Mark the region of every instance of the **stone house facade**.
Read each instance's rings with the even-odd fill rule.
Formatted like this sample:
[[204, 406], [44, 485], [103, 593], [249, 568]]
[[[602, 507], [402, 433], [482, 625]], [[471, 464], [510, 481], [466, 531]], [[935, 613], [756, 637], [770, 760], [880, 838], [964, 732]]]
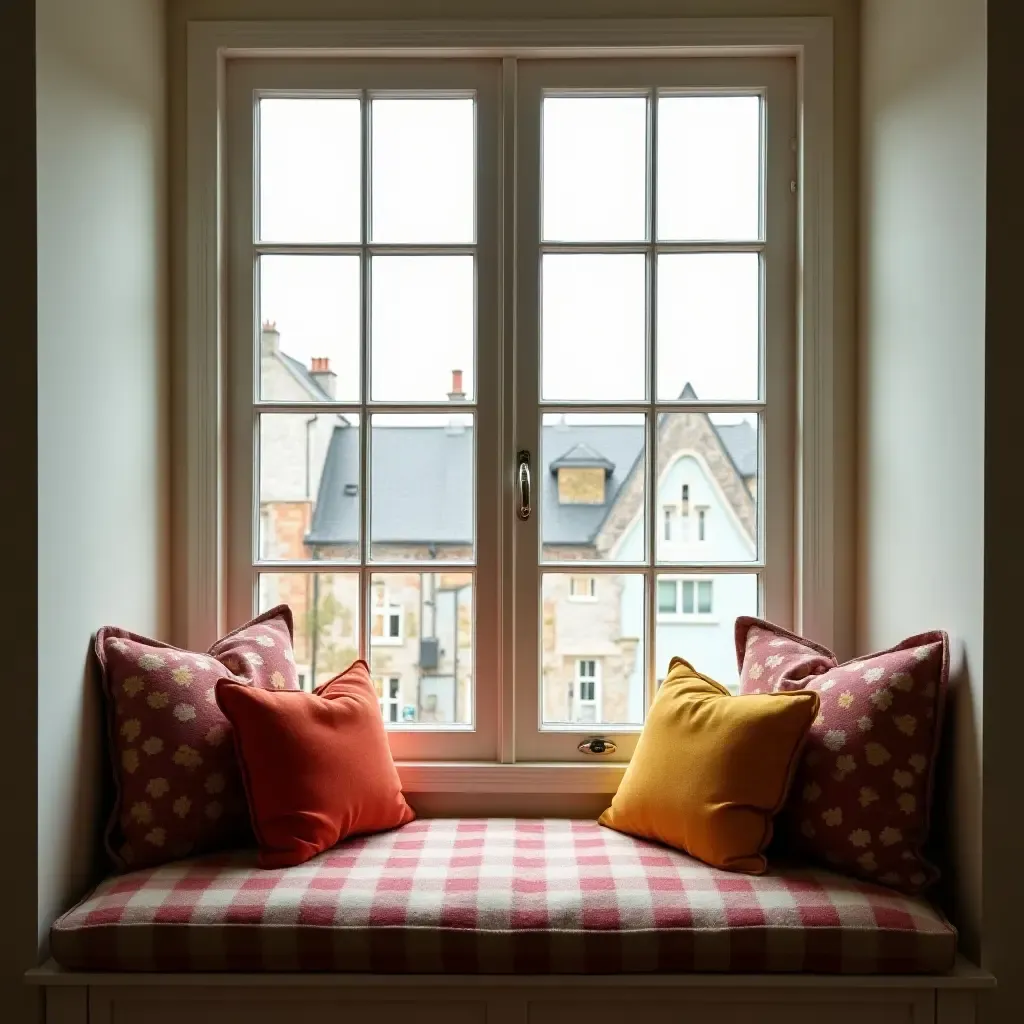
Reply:
[[[548, 722], [642, 723], [645, 671], [643, 581], [635, 574], [573, 571], [573, 561], [637, 563], [644, 555], [645, 432], [642, 423], [571, 423], [547, 417], [542, 432], [539, 504], [544, 561], [561, 563], [543, 574], [540, 633], [543, 719]], [[431, 560], [469, 560], [472, 541], [472, 429], [455, 416], [430, 427], [402, 422], [374, 428], [370, 469], [374, 557], [393, 563], [410, 562], [409, 572], [373, 573], [370, 583], [369, 657], [383, 715], [390, 723], [471, 723], [473, 719], [473, 574], [453, 566], [424, 571]], [[359, 426], [340, 415], [276, 415], [261, 430], [261, 555], [272, 559], [356, 559], [359, 534]], [[747, 424], [716, 425], [704, 413], [679, 413], [659, 417], [657, 522], [659, 554], [696, 560], [746, 559], [754, 556], [757, 433]], [[296, 657], [307, 688], [325, 681], [356, 657], [359, 573], [337, 570], [324, 574], [281, 573], [261, 576], [260, 604], [288, 601], [296, 619]], [[656, 660], [659, 680], [672, 653], [686, 654], [712, 674], [720, 651], [729, 649], [733, 610], [750, 611], [749, 595], [729, 595], [730, 576], [706, 580], [667, 574], [658, 581]], [[276, 329], [265, 325], [261, 358], [263, 396], [284, 401], [322, 400], [332, 394], [332, 375], [324, 359], [305, 367], [282, 352]], [[677, 605], [669, 612], [670, 581]], [[462, 398], [456, 381], [451, 400]]]

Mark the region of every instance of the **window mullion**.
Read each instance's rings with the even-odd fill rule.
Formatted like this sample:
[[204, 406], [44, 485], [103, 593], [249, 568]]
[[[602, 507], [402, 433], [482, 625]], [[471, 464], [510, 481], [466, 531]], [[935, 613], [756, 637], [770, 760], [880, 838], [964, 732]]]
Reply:
[[657, 604], [655, 567], [657, 563], [657, 509], [659, 474], [658, 467], [657, 411], [654, 404], [657, 396], [657, 252], [656, 217], [658, 184], [656, 167], [657, 147], [657, 89], [653, 89], [648, 98], [647, 165], [647, 238], [648, 242], [647, 321], [646, 341], [647, 349], [649, 410], [646, 419], [646, 447], [648, 467], [646, 485], [646, 557], [648, 569], [645, 582], [646, 670], [645, 674], [646, 690], [645, 713], [655, 694], [657, 671]]
[[360, 657], [369, 661], [369, 637], [371, 629], [369, 618], [369, 589], [371, 580], [367, 567], [369, 551], [370, 524], [369, 477], [370, 441], [370, 423], [367, 407], [369, 401], [371, 380], [370, 365], [370, 345], [371, 273], [368, 248], [371, 228], [370, 185], [371, 177], [370, 126], [370, 104], [368, 91], [360, 90], [361, 129], [361, 249], [360, 374], [359, 491], [360, 513], [358, 647]]

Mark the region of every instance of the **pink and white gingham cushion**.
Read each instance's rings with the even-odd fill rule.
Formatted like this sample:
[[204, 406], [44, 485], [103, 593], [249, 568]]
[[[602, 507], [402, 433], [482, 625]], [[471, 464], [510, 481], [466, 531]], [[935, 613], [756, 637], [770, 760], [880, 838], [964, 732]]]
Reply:
[[716, 870], [676, 851], [603, 828], [592, 821], [436, 819], [416, 821], [396, 831], [348, 841], [296, 868], [260, 870], [254, 853], [214, 854], [108, 879], [52, 927], [53, 957], [68, 969], [140, 971], [276, 971], [317, 970], [395, 973], [582, 973], [726, 971], [751, 972], [916, 973], [951, 969], [957, 944], [955, 930], [927, 903], [819, 869], [785, 869], [757, 877]]

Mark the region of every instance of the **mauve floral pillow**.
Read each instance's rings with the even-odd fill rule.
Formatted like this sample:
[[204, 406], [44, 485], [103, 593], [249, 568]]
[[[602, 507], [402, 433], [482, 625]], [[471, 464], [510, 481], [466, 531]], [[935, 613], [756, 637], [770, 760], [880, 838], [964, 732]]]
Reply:
[[743, 694], [806, 689], [818, 692], [821, 708], [810, 732], [785, 809], [776, 819], [776, 837], [788, 851], [825, 861], [834, 867], [914, 895], [938, 879], [938, 871], [921, 852], [928, 836], [933, 777], [949, 666], [948, 636], [938, 631], [912, 637], [890, 649], [839, 665], [831, 651], [763, 620], [743, 616], [736, 621], [736, 643]]
[[101, 628], [95, 642], [105, 692], [116, 798], [105, 836], [106, 847], [115, 865], [122, 869], [147, 867], [196, 853], [252, 841], [245, 795], [227, 720], [216, 703], [215, 685], [220, 678], [268, 689], [299, 689], [292, 648], [293, 626], [290, 608], [281, 604], [218, 640], [205, 654], [197, 654], [114, 627]]

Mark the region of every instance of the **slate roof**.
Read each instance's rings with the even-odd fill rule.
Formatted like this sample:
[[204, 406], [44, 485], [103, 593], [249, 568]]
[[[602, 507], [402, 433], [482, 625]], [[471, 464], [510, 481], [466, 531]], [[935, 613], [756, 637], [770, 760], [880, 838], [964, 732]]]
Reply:
[[[371, 497], [374, 501], [373, 541], [397, 543], [469, 543], [472, 535], [472, 508], [466, 469], [471, 463], [474, 439], [471, 427], [455, 432], [442, 427], [388, 426], [372, 430]], [[544, 514], [542, 518], [543, 544], [584, 544], [592, 541], [643, 448], [643, 425], [599, 424], [553, 424], [543, 426], [541, 455], [544, 471], [534, 476]], [[317, 545], [356, 543], [358, 536], [359, 493], [345, 493], [347, 485], [358, 485], [359, 446], [357, 429], [343, 424], [336, 426], [329, 446], [307, 543]], [[572, 452], [606, 468], [606, 501], [603, 505], [559, 504], [556, 473], [550, 471]], [[756, 471], [756, 432], [748, 423], [715, 427], [740, 474], [747, 477]]]
[[276, 354], [289, 372], [310, 392], [312, 398], [317, 401], [332, 401], [332, 398], [313, 377], [305, 365], [279, 349]]

